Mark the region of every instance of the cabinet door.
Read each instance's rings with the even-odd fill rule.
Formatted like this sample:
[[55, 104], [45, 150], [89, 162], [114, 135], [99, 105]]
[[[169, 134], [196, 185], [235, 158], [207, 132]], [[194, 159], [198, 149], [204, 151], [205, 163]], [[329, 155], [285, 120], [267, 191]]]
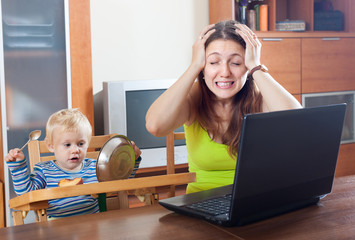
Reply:
[[302, 92], [304, 93], [321, 92], [355, 90], [355, 83], [354, 79], [355, 73], [354, 63], [355, 55], [355, 38], [310, 38], [308, 39], [302, 39]]
[[301, 48], [301, 40], [297, 38], [293, 39], [285, 39], [279, 38], [275, 39], [271, 38], [265, 38], [261, 40], [262, 46], [261, 61], [264, 65], [268, 67], [270, 74], [285, 88], [292, 94], [301, 94], [301, 54], [300, 56]]
[[219, 22], [220, 21], [224, 20], [235, 19], [235, 7], [234, 0], [209, 0], [209, 22], [210, 24]]
[[354, 175], [355, 173], [355, 164], [354, 157], [355, 147], [355, 143], [350, 143], [352, 144], [341, 144], [337, 162], [337, 165], [335, 175], [337, 177], [345, 176], [350, 175]]

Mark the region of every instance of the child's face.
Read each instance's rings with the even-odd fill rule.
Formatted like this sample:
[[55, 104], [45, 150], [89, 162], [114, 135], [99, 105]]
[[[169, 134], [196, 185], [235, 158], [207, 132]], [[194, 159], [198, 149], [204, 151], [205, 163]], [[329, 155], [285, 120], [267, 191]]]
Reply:
[[85, 131], [81, 130], [77, 132], [68, 131], [64, 131], [60, 128], [55, 128], [52, 135], [53, 139], [52, 143], [48, 144], [48, 147], [51, 152], [54, 152], [56, 159], [56, 164], [61, 168], [66, 171], [78, 171], [82, 168], [82, 163], [86, 155], [87, 150], [89, 142], [87, 134]]

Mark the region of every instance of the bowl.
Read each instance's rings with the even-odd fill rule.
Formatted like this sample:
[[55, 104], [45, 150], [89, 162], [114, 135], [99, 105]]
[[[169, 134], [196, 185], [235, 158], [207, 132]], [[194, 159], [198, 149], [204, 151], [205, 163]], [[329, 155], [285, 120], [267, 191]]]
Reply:
[[96, 170], [97, 177], [99, 182], [116, 180], [123, 179], [127, 179], [131, 174], [133, 170], [135, 163], [135, 153], [132, 145], [130, 141], [126, 136], [122, 135], [115, 135], [106, 142], [101, 149], [97, 159]]

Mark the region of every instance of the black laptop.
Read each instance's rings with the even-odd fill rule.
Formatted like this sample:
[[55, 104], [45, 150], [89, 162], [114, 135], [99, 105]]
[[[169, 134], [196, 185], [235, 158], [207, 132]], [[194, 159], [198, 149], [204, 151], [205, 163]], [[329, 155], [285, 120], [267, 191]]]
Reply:
[[214, 223], [225, 226], [243, 225], [284, 213], [314, 204], [331, 191], [336, 167], [346, 109], [346, 104], [338, 104], [324, 106], [266, 113], [251, 114], [244, 117], [242, 125], [241, 142], [238, 153], [234, 184], [218, 188], [166, 199], [158, 201], [161, 205], [175, 212], [195, 217], [199, 217]]

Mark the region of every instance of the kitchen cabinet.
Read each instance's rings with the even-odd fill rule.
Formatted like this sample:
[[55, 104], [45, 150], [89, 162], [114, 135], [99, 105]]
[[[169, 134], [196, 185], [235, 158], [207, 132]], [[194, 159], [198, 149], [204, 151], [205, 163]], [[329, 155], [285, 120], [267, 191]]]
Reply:
[[301, 92], [301, 39], [297, 38], [261, 38], [262, 48], [261, 57], [261, 62], [268, 67], [270, 74], [284, 87], [292, 94], [300, 94]]
[[[272, 32], [276, 30], [276, 21], [293, 20], [303, 20], [306, 24], [306, 32], [312, 32], [316, 30], [314, 28], [315, 4], [321, 4], [322, 0], [259, 0], [258, 4], [268, 4], [268, 31]], [[209, 19], [210, 23], [215, 23], [224, 20], [233, 19], [237, 18], [235, 12], [238, 6], [235, 0], [209, 0]], [[353, 14], [355, 9], [355, 2], [352, 0], [337, 0], [331, 2], [334, 10], [337, 10], [341, 11], [344, 17], [344, 32], [355, 33], [355, 15]]]
[[302, 93], [326, 92], [341, 91], [355, 90], [355, 83], [354, 79], [355, 73], [354, 63], [355, 55], [355, 38], [349, 38], [336, 37], [332, 38], [308, 38], [302, 39]]

